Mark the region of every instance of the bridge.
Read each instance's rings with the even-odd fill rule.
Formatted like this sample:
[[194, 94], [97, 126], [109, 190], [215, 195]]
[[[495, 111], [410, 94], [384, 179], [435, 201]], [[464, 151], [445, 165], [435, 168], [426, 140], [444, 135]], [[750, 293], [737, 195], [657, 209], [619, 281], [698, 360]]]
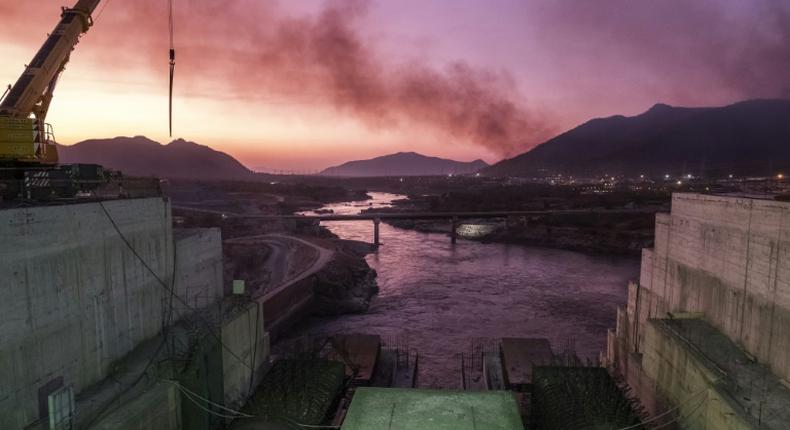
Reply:
[[353, 221], [374, 222], [374, 246], [378, 247], [380, 243], [379, 228], [381, 221], [394, 220], [448, 220], [451, 228], [450, 235], [452, 243], [457, 243], [457, 228], [460, 221], [464, 219], [504, 219], [507, 227], [512, 219], [521, 219], [522, 223], [526, 225], [528, 217], [534, 216], [584, 214], [592, 216], [649, 213], [655, 212], [654, 210], [640, 209], [601, 210], [597, 209], [562, 210], [497, 211], [488, 211], [428, 212], [365, 212], [357, 214], [328, 214], [306, 215], [276, 215], [240, 214], [180, 206], [173, 206], [177, 209], [218, 214], [226, 218], [235, 218], [273, 220], [293, 220], [312, 221], [318, 223], [336, 221]]

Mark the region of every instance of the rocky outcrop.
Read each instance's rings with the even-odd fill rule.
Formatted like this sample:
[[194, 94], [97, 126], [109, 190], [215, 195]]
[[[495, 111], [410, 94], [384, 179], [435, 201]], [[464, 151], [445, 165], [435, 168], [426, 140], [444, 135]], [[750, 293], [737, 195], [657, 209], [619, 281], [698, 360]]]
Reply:
[[334, 238], [329, 242], [335, 246], [335, 254], [332, 260], [320, 271], [314, 277], [314, 299], [312, 313], [321, 316], [331, 316], [366, 312], [372, 299], [378, 292], [378, 286], [376, 281], [377, 273], [366, 263], [365, 256], [374, 251], [372, 245], [364, 242]]
[[313, 314], [325, 316], [355, 313], [362, 313], [367, 311], [371, 300], [378, 292], [378, 287], [376, 281], [377, 272], [371, 268], [363, 258], [350, 252], [342, 250], [335, 254], [334, 259], [322, 270], [316, 274], [316, 280], [314, 292], [314, 301]]

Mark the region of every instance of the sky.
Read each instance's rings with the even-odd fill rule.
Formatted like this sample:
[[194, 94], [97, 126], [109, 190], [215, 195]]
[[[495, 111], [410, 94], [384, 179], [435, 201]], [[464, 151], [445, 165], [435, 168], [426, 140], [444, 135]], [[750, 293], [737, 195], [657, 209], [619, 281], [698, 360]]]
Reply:
[[[749, 98], [790, 98], [790, 0], [189, 0], [174, 0], [177, 61], [174, 98], [174, 135], [227, 152], [255, 170], [313, 171], [347, 161], [402, 151], [412, 151], [466, 161], [481, 158], [490, 163], [519, 154], [561, 132], [595, 117], [639, 114], [659, 102], [682, 106], [720, 106]], [[90, 138], [142, 135], [167, 144], [171, 139], [167, 134], [168, 44], [167, 0], [104, 0], [94, 15], [95, 25], [78, 45], [57, 88], [47, 121], [53, 124], [58, 142], [69, 145]], [[59, 19], [60, 6], [77, 0], [42, 0], [23, 2], [0, 0], [0, 85], [13, 84]]]

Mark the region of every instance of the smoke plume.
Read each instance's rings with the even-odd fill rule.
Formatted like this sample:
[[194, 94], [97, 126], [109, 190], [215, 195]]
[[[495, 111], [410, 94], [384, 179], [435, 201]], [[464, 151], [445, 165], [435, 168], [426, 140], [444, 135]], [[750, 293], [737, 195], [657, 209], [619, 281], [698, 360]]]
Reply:
[[[384, 61], [363, 33], [360, 26], [369, 6], [366, 0], [328, 1], [317, 14], [297, 17], [286, 14], [273, 4], [262, 8], [259, 2], [248, 0], [176, 1], [177, 78], [190, 89], [206, 96], [205, 84], [209, 81], [217, 98], [289, 100], [295, 103], [332, 106], [342, 113], [353, 116], [372, 128], [412, 127], [435, 131], [451, 140], [476, 143], [502, 155], [514, 154], [546, 137], [552, 128], [543, 116], [527, 108], [509, 74], [470, 65], [460, 61], [440, 69], [427, 66], [416, 61], [397, 63]], [[114, 46], [117, 51], [138, 52], [140, 44], [146, 44], [151, 64], [161, 66], [165, 24], [161, 2], [146, 0], [123, 3], [124, 13], [106, 12], [113, 28], [135, 28], [132, 33], [110, 32], [102, 43]]]

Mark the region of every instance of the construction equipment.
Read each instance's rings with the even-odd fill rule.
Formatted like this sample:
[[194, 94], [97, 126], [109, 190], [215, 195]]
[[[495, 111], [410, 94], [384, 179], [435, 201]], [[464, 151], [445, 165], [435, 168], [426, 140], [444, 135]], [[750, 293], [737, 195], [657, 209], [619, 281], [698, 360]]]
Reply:
[[92, 15], [101, 0], [78, 0], [74, 8], [62, 8], [61, 19], [13, 87], [7, 91], [0, 104], [0, 195], [5, 199], [35, 199], [51, 197], [70, 197], [106, 182], [105, 173], [101, 166], [91, 165], [76, 165], [60, 166], [57, 146], [51, 125], [46, 123], [46, 117], [58, 80], [81, 36], [93, 26]]
[[88, 31], [93, 24], [91, 16], [101, 0], [79, 0], [73, 8], [63, 8], [60, 21], [0, 105], [0, 163], [15, 165], [26, 164], [35, 166], [44, 165], [54, 165], [58, 163], [58, 154], [51, 126], [45, 122], [46, 117], [58, 79], [68, 62], [72, 51], [78, 43], [80, 36]]

